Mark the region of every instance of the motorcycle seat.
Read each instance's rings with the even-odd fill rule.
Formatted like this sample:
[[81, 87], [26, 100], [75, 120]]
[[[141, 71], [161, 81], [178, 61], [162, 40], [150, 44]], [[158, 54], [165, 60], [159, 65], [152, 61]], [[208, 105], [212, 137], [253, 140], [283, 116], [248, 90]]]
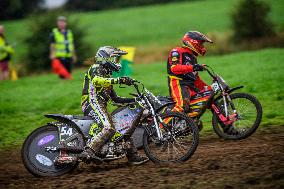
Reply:
[[73, 115], [74, 120], [75, 119], [82, 120], [93, 120], [93, 118], [89, 116], [83, 116], [77, 115]]

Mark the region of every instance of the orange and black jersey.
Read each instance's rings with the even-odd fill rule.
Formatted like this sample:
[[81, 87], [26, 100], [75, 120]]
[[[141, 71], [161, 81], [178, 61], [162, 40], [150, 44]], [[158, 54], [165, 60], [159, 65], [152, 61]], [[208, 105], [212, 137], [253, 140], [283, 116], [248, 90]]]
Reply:
[[193, 64], [197, 64], [197, 60], [195, 56], [191, 50], [185, 47], [177, 47], [173, 49], [172, 49], [168, 57], [168, 60], [167, 69], [169, 77], [174, 76], [178, 78], [183, 82], [181, 83], [193, 84], [196, 79], [196, 74], [193, 69]]

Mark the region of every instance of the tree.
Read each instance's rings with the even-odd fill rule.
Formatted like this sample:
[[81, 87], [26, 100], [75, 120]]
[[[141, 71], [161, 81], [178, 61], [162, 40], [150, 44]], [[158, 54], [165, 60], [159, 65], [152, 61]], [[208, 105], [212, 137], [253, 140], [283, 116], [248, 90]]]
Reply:
[[41, 9], [40, 6], [43, 2], [43, 0], [1, 0], [0, 3], [0, 20], [17, 19], [22, 18], [33, 12], [38, 10]]
[[123, 8], [127, 7], [136, 6], [146, 5], [162, 3], [176, 2], [187, 1], [185, 0], [134, 0], [136, 1], [132, 0], [84, 0], [84, 3], [82, 3], [82, 0], [67, 0], [67, 2], [65, 6], [67, 10], [83, 11], [98, 10], [112, 9], [119, 8]]
[[[29, 25], [29, 29], [30, 35], [26, 40], [28, 51], [25, 60], [25, 65], [28, 71], [31, 72], [45, 70], [47, 70], [51, 68], [49, 57], [49, 38], [52, 28], [56, 27], [56, 21], [60, 11], [52, 11], [47, 13], [40, 15], [31, 16]], [[90, 56], [90, 51], [91, 49], [88, 43], [84, 39], [85, 34], [85, 30], [81, 28], [78, 24], [78, 20], [68, 19], [68, 26], [73, 32], [76, 50], [76, 53], [79, 59], [83, 60], [89, 56]], [[64, 13], [60, 12], [60, 16]]]
[[272, 35], [275, 33], [274, 31], [272, 22], [268, 19], [268, 14], [270, 10], [270, 8], [268, 4], [262, 1], [256, 0], [244, 0], [240, 2], [232, 16], [233, 28], [234, 34], [234, 38], [237, 40], [241, 40], [259, 38]]

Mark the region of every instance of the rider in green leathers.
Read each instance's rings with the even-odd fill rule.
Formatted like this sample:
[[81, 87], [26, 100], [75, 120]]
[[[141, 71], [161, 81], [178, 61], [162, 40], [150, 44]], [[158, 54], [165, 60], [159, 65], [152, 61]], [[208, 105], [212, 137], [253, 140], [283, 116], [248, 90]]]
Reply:
[[[95, 57], [95, 61], [93, 65], [88, 70], [85, 75], [82, 94], [82, 99], [81, 103], [83, 112], [85, 116], [90, 116], [99, 124], [103, 126], [102, 131], [93, 137], [82, 154], [82, 157], [87, 159], [98, 158], [96, 155], [101, 148], [115, 133], [115, 128], [111, 118], [107, 111], [107, 102], [111, 100], [116, 103], [124, 104], [131, 103], [135, 101], [133, 98], [124, 98], [117, 96], [113, 88], [113, 85], [118, 84], [123, 84], [130, 85], [134, 82], [132, 79], [127, 77], [115, 78], [111, 77], [113, 71], [119, 71], [120, 69], [119, 58], [123, 55], [128, 53], [121, 50], [113, 47], [107, 46], [103, 46], [105, 47], [100, 47]], [[126, 155], [130, 163], [135, 164], [141, 164], [149, 160], [148, 158], [139, 156], [136, 149], [133, 144], [132, 139], [129, 143], [129, 147], [126, 151]]]

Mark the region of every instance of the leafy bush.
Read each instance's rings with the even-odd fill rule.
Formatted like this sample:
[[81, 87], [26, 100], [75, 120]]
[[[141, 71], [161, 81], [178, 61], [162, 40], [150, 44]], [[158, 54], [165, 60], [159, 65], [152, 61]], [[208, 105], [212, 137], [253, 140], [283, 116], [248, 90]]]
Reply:
[[[42, 71], [45, 70], [50, 69], [49, 50], [49, 37], [52, 30], [56, 25], [57, 17], [64, 14], [62, 12], [59, 14], [59, 10], [55, 12], [49, 12], [41, 15], [37, 15], [31, 16], [29, 26], [29, 35], [27, 39], [26, 38], [27, 48], [28, 52], [25, 59], [25, 65], [28, 72]], [[78, 55], [78, 60], [82, 60], [89, 56], [90, 56], [90, 48], [89, 44], [84, 41], [85, 30], [78, 25], [78, 20], [72, 20], [68, 19], [67, 24], [68, 22], [68, 27], [72, 30], [74, 37], [76, 51], [77, 57]]]
[[268, 19], [268, 13], [270, 12], [270, 8], [268, 4], [262, 1], [256, 0], [242, 0], [237, 7], [235, 12], [233, 13], [232, 18], [233, 23], [234, 39], [239, 40], [243, 40], [250, 39], [259, 38], [267, 36], [271, 36], [275, 33], [274, 31], [272, 22]]

